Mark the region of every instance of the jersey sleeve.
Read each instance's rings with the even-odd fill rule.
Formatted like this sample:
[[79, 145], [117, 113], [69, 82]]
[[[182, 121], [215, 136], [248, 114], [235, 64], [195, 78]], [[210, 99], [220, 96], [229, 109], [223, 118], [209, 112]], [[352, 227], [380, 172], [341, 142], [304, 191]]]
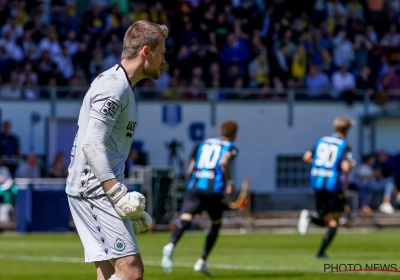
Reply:
[[[92, 97], [91, 104], [90, 116], [83, 146], [83, 152], [87, 161], [93, 172], [100, 182], [115, 178], [110, 162], [107, 155], [107, 151], [106, 142], [113, 128], [115, 123], [123, 109], [126, 107], [127, 100], [125, 92], [127, 87], [120, 82], [115, 80], [105, 80], [104, 82], [96, 85], [99, 90], [99, 93], [95, 92]], [[114, 82], [111, 84], [106, 82]]]
[[123, 81], [107, 79], [104, 76], [105, 81], [97, 85], [98, 91], [94, 93], [91, 99], [91, 108], [90, 117], [95, 118], [103, 122], [112, 127], [120, 114], [124, 108], [126, 108], [128, 100], [126, 94], [126, 90], [127, 88]]
[[351, 146], [350, 144], [347, 144], [345, 148], [344, 149], [343, 154], [341, 160], [344, 161], [342, 160], [352, 161], [350, 162], [354, 161], [354, 159]]
[[233, 145], [228, 149], [231, 153], [232, 154], [232, 158], [234, 158], [238, 155], [239, 151], [237, 147]]

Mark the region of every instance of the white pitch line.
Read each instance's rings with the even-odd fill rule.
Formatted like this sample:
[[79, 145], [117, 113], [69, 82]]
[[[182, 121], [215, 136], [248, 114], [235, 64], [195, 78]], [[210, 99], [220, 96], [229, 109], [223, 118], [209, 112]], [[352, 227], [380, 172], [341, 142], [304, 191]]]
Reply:
[[[322, 270], [312, 269], [302, 269], [290, 267], [278, 267], [242, 265], [218, 264], [208, 264], [208, 267], [217, 269], [226, 270], [256, 271], [259, 272], [282, 272], [286, 271], [295, 272], [312, 273], [325, 274], [329, 274], [329, 272], [323, 272]], [[84, 258], [69, 257], [47, 256], [8, 255], [0, 255], [0, 260], [30, 261], [43, 262], [70, 263], [84, 263]], [[341, 274], [376, 274], [380, 275], [385, 274], [387, 275], [398, 276], [398, 273], [371, 272], [360, 271], [362, 272], [351, 272], [347, 273], [342, 271]], [[177, 262], [179, 263], [174, 263], [174, 267], [189, 268], [193, 267], [193, 263], [181, 263]], [[152, 261], [144, 261], [144, 264], [148, 266], [160, 266], [160, 262]]]

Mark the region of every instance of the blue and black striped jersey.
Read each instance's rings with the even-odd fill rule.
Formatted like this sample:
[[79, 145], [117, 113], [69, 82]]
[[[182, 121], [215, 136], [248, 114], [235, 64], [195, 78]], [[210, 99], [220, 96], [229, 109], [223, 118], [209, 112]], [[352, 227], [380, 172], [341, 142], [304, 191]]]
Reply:
[[314, 189], [323, 189], [331, 191], [336, 191], [341, 190], [340, 176], [341, 172], [340, 163], [344, 160], [352, 161], [353, 157], [350, 145], [346, 139], [342, 138], [335, 134], [328, 136], [324, 136], [317, 141], [313, 150], [313, 157], [310, 175], [310, 186]]
[[225, 140], [219, 137], [208, 139], [201, 143], [193, 153], [192, 158], [195, 159], [195, 167], [188, 185], [188, 189], [195, 188], [219, 194], [223, 194], [225, 183], [225, 177], [220, 165], [220, 160], [225, 152], [230, 151], [235, 157], [238, 151], [233, 142]]

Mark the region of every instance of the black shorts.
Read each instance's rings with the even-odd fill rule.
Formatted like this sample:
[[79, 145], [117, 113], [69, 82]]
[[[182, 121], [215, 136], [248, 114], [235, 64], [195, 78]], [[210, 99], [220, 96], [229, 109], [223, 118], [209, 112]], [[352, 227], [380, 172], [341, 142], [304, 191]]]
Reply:
[[200, 190], [195, 188], [192, 188], [186, 192], [183, 203], [182, 211], [180, 212], [194, 215], [200, 213], [203, 211], [207, 211], [212, 221], [220, 220], [225, 209], [225, 203], [224, 196], [220, 194], [210, 193], [212, 192]]
[[317, 211], [320, 216], [323, 216], [329, 213], [332, 213], [343, 212], [345, 201], [345, 199], [343, 193], [338, 191], [316, 190], [315, 191], [316, 207]]

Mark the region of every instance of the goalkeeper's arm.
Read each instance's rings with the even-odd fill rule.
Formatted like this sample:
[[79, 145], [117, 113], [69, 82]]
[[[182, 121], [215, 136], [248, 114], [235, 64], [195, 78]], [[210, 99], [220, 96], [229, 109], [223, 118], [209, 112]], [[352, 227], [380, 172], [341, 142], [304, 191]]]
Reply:
[[110, 125], [100, 120], [91, 117], [89, 120], [88, 128], [82, 150], [88, 163], [94, 174], [102, 184], [108, 196], [113, 203], [116, 210], [120, 217], [123, 218], [129, 217], [144, 210], [145, 206], [145, 200], [144, 196], [137, 192], [132, 192], [128, 193], [126, 186], [117, 180], [112, 170], [107, 154], [107, 149], [105, 145], [106, 140], [108, 137], [112, 128]]

